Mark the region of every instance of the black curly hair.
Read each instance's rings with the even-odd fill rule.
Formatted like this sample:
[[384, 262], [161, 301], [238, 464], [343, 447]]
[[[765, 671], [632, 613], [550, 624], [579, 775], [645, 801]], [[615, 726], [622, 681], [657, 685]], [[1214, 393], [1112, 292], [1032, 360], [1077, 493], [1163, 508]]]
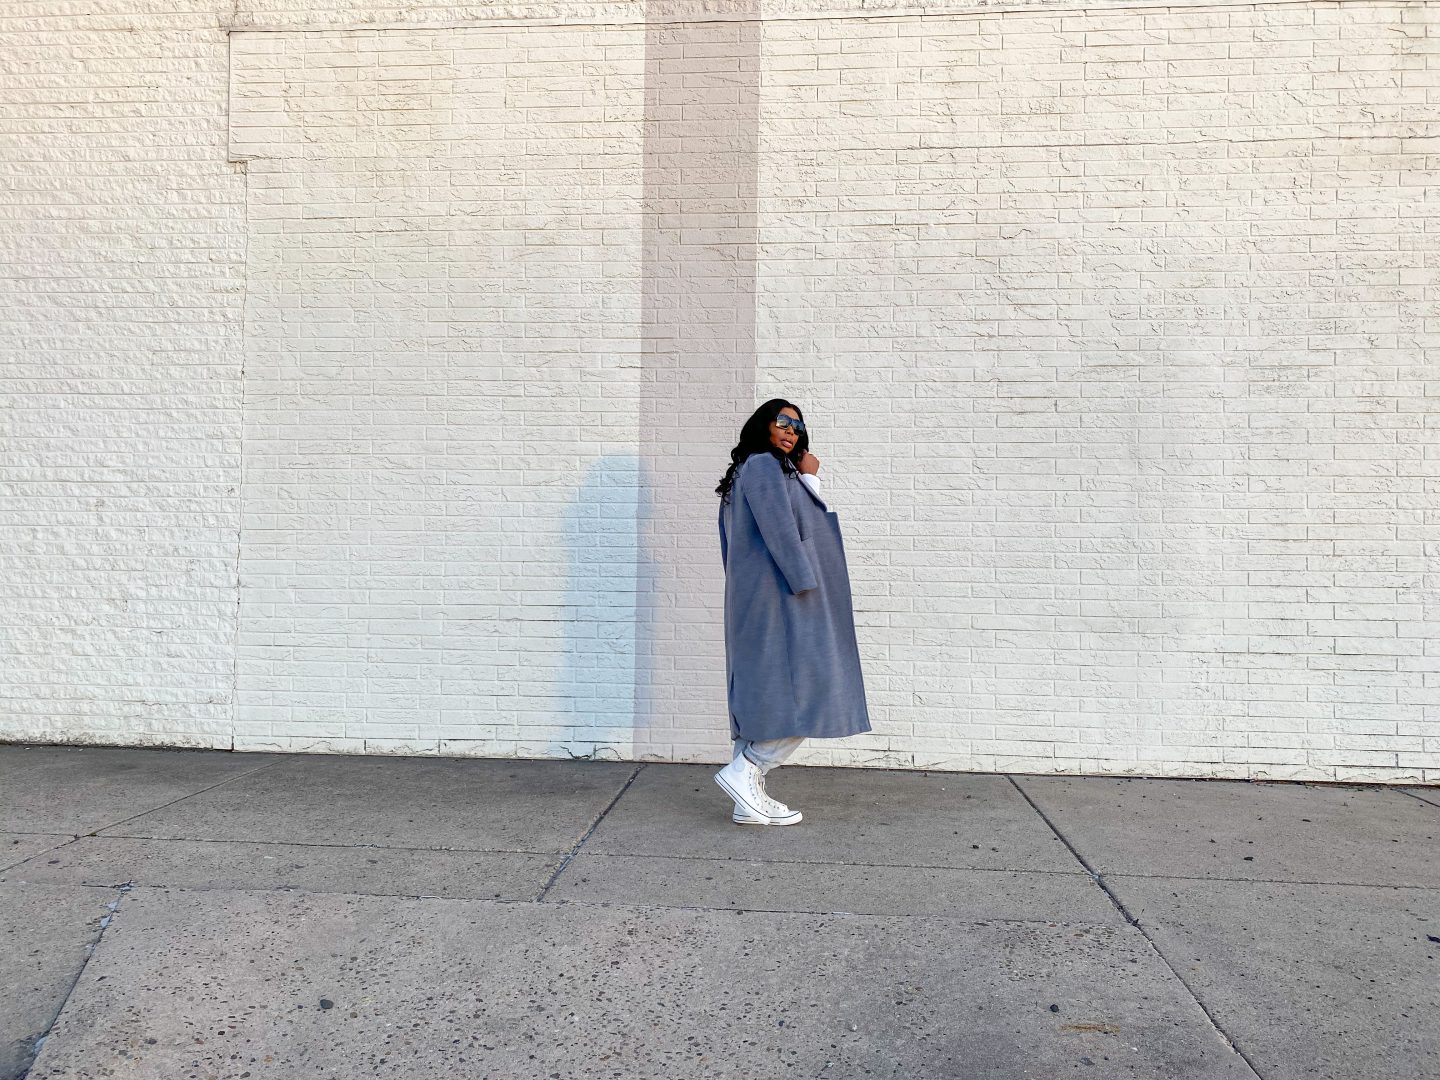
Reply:
[[737, 469], [753, 454], [765, 452], [773, 455], [780, 461], [783, 471], [789, 473], [797, 472], [798, 463], [808, 450], [809, 444], [808, 432], [799, 433], [794, 449], [788, 454], [773, 446], [770, 440], [770, 426], [783, 409], [792, 408], [803, 423], [803, 413], [798, 406], [784, 399], [769, 399], [757, 408], [742, 427], [738, 444], [730, 453], [731, 463], [715, 491], [722, 500], [727, 502]]

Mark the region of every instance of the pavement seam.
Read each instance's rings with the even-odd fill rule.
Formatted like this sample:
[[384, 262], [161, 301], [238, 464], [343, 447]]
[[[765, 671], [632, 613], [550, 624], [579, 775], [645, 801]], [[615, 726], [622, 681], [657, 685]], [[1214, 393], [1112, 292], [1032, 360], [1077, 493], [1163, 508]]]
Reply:
[[26, 1080], [45, 1042], [50, 1036], [64, 1009], [103, 939], [104, 934], [118, 913], [122, 901], [131, 889], [129, 884], [109, 887], [120, 894], [107, 905], [108, 913], [100, 918], [99, 931], [92, 942], [86, 943], [84, 958], [72, 981], [43, 1032], [35, 1038], [31, 1046], [29, 1059], [17, 1075], [14, 1080]]
[[[166, 843], [227, 844], [309, 849], [337, 849], [471, 855], [522, 855], [553, 858], [561, 853], [551, 850], [499, 848], [419, 847], [404, 845], [283, 841], [235, 838], [171, 837], [108, 833], [73, 837], [65, 845], [84, 839], [103, 841], [132, 840]], [[1072, 877], [1084, 876], [1082, 871], [1009, 866], [989, 867], [946, 864], [872, 863], [852, 860], [788, 858], [756, 858], [752, 856], [700, 855], [642, 852], [606, 852], [586, 851], [587, 857], [664, 859], [704, 862], [727, 862], [897, 869], [976, 871], [999, 873], [1047, 874]], [[16, 866], [56, 849], [48, 849], [20, 861]]]
[[[96, 828], [88, 832], [76, 834], [78, 836], [98, 836], [101, 830], [113, 828], [197, 796], [214, 790], [229, 783], [254, 776], [260, 772], [273, 768], [284, 762], [285, 757], [259, 765], [255, 768], [233, 775], [207, 787], [186, 794], [156, 806], [150, 807], [140, 812]], [[231, 751], [220, 751], [227, 753]]]
[[1006, 777], [1018, 792], [1066, 847], [1094, 881], [1129, 925], [1133, 926], [1146, 942], [1159, 960], [1191, 997], [1216, 1032], [1258, 1079], [1262, 1076], [1255, 1064], [1221, 1025], [1190, 984], [1169, 960], [1138, 918], [1132, 915], [1106, 882], [1103, 875], [1097, 872], [1038, 804], [1013, 776], [1006, 773]]
[[640, 763], [634, 770], [613, 798], [602, 810], [586, 831], [562, 858], [558, 865], [544, 886], [534, 898], [534, 902], [538, 903], [544, 900], [545, 896], [583, 845], [595, 831], [608, 814], [628, 790], [645, 767], [645, 763]]
[[1418, 794], [1411, 790], [1406, 790], [1402, 789], [1402, 793], [1428, 805], [1435, 806], [1440, 806], [1440, 791], [1437, 791], [1437, 798], [1433, 799], [1426, 796]]
[[720, 907], [692, 904], [640, 904], [610, 901], [562, 898], [546, 904], [553, 907], [572, 906], [610, 909], [625, 908], [639, 910], [652, 910], [698, 912], [720, 912], [730, 914], [759, 914], [825, 916], [839, 916], [862, 919], [896, 920], [929, 919], [975, 926], [999, 924], [1030, 925], [1052, 927], [1082, 927], [1100, 930], [1114, 930], [1118, 928], [1110, 924], [1088, 920], [1032, 919], [998, 917], [985, 919], [931, 912], [871, 912], [834, 909], [810, 909], [763, 907]]
[[[586, 851], [587, 858], [621, 859], [625, 858], [770, 866], [842, 867], [870, 870], [919, 870], [1036, 875], [1095, 879], [1095, 873], [1085, 870], [1058, 870], [1015, 867], [987, 867], [940, 864], [896, 864], [812, 859], [770, 858]], [[422, 848], [366, 844], [325, 844], [269, 841], [133, 837], [123, 836], [74, 837], [55, 847], [38, 852], [13, 864], [0, 867], [0, 882], [6, 882], [14, 872], [24, 870], [31, 862], [83, 840], [139, 839], [165, 843], [228, 844], [365, 851], [468, 855], [517, 855], [555, 859], [557, 852], [512, 849]], [[1276, 878], [1236, 878], [1217, 876], [1123, 872], [1102, 874], [1106, 880], [1124, 879], [1344, 888], [1378, 890], [1438, 891], [1440, 886], [1399, 882], [1364, 882]], [[158, 881], [105, 883], [45, 880], [49, 884], [112, 888], [125, 884], [164, 888], [193, 888]], [[406, 894], [358, 892], [354, 895], [415, 895]]]
[[[1108, 923], [1079, 919], [994, 917], [979, 919], [962, 915], [928, 912], [873, 912], [832, 909], [807, 909], [764, 907], [722, 907], [693, 904], [632, 903], [620, 901], [562, 898], [546, 902], [543, 906], [645, 911], [675, 911], [699, 913], [799, 915], [804, 916], [835, 916], [862, 919], [891, 920], [929, 919], [971, 926], [1010, 924], [1052, 927], [1080, 927], [1101, 930], [1122, 929]], [[126, 894], [140, 888], [149, 888], [168, 893], [271, 895], [276, 894], [299, 897], [353, 896], [379, 900], [435, 901], [446, 904], [474, 904], [520, 906], [536, 906], [536, 901], [521, 897], [469, 896], [439, 896], [434, 894], [346, 892], [277, 887], [269, 888], [223, 886], [210, 887], [134, 885], [126, 883], [116, 886], [88, 885], [63, 886], [98, 890], [120, 890]]]
[[229, 844], [295, 848], [336, 849], [350, 849], [360, 851], [386, 851], [471, 854], [512, 854], [554, 857], [558, 853], [553, 850], [516, 849], [496, 847], [478, 848], [450, 847], [420, 847], [416, 846], [350, 842], [279, 841], [248, 838], [213, 838], [186, 836], [150, 836], [139, 834], [88, 834], [74, 839], [117, 840], [121, 839], [170, 843]]
[[1103, 875], [1109, 878], [1131, 878], [1149, 880], [1168, 880], [1238, 884], [1294, 885], [1378, 889], [1406, 889], [1424, 891], [1436, 891], [1440, 886], [1410, 883], [1333, 881], [1321, 880], [1254, 878], [1236, 878], [1213, 876], [1173, 874], [1146, 874], [1123, 872]]
[[585, 854], [591, 858], [638, 858], [704, 862], [733, 862], [742, 864], [851, 867], [865, 869], [904, 869], [969, 871], [1003, 873], [1047, 874], [1065, 877], [1081, 877], [1086, 875], [1072, 870], [1058, 870], [1015, 867], [987, 867], [940, 864], [904, 864], [793, 858], [757, 858], [753, 856], [693, 855], [656, 853], [590, 851]]
[[52, 853], [79, 841], [82, 837], [71, 835], [52, 846], [30, 854], [16, 861], [0, 864], [0, 879], [9, 872], [20, 868], [35, 859]]

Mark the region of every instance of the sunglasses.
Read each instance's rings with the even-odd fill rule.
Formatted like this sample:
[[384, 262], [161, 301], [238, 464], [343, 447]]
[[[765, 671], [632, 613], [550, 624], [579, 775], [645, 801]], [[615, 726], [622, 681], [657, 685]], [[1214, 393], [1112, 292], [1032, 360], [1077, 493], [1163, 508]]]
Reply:
[[804, 434], [805, 430], [805, 426], [802, 421], [792, 418], [784, 414], [780, 414], [776, 418], [774, 422], [782, 431], [788, 429], [792, 430], [798, 436]]

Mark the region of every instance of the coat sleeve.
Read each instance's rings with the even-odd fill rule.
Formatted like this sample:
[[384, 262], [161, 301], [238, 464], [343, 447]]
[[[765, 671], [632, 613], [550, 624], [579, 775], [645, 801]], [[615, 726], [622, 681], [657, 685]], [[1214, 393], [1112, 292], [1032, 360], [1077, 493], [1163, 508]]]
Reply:
[[728, 539], [725, 518], [725, 505], [722, 500], [718, 517], [718, 523], [722, 569], [728, 571]]
[[756, 453], [747, 462], [744, 496], [759, 529], [766, 548], [780, 570], [792, 592], [798, 594], [818, 586], [816, 575], [805, 550], [783, 485], [787, 482], [779, 462], [769, 453]]

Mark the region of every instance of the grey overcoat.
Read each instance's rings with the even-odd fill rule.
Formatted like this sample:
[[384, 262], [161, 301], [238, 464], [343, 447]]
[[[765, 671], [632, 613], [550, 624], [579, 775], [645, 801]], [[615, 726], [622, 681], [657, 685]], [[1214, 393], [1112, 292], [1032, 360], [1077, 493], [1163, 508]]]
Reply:
[[724, 614], [728, 691], [732, 739], [765, 740], [795, 736], [837, 738], [870, 730], [853, 617], [851, 590], [838, 518], [794, 473], [786, 474], [776, 456], [763, 452], [749, 456], [736, 472], [729, 498], [720, 504], [719, 523], [722, 562], [726, 574]]

